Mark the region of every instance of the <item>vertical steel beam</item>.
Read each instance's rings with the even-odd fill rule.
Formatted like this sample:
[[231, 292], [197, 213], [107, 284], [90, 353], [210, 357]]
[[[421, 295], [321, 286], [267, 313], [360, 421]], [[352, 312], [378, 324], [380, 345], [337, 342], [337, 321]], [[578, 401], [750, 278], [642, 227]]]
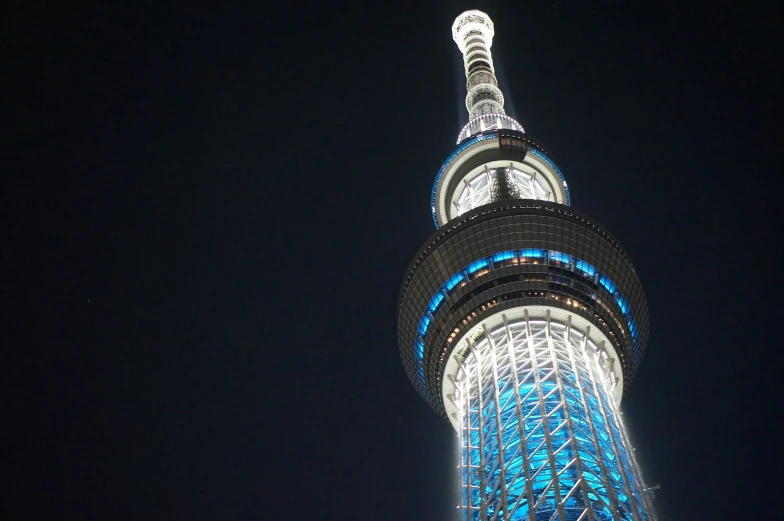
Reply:
[[[501, 506], [504, 516], [508, 516], [508, 504], [505, 460], [504, 453], [504, 445], [502, 433], [503, 427], [500, 410], [500, 382], [498, 376], [497, 356], [495, 344], [485, 324], [481, 324], [484, 331], [490, 347], [490, 356], [492, 365], [494, 390], [493, 395], [494, 399], [496, 422], [496, 435], [498, 447], [499, 469], [500, 480]], [[496, 510], [496, 515], [500, 520], [501, 517]]]
[[523, 460], [523, 467], [525, 479], [525, 487], [528, 504], [528, 511], [527, 520], [534, 521], [533, 512], [533, 508], [535, 504], [531, 480], [530, 467], [530, 459], [528, 455], [520, 393], [519, 372], [517, 364], [517, 352], [506, 315], [502, 315], [505, 331], [509, 340], [508, 347], [513, 383], [515, 390], [515, 403], [518, 425], [518, 430], [520, 438], [520, 449]]
[[561, 500], [560, 489], [556, 475], [556, 468], [547, 416], [547, 412], [544, 399], [538, 365], [536, 350], [531, 332], [529, 312], [525, 308], [524, 313], [528, 339], [528, 345], [532, 359], [532, 367], [542, 419], [543, 429], [551, 473], [551, 484], [553, 488], [557, 511], [560, 519], [562, 520], [566, 519]]
[[[556, 375], [559, 389], [565, 414], [571, 444], [574, 452], [575, 464], [578, 470], [579, 477], [577, 483], [583, 495], [583, 501], [584, 507], [589, 511], [592, 518], [594, 514], [588, 495], [588, 490], [583, 475], [583, 465], [580, 457], [580, 453], [571, 416], [571, 412], [568, 407], [565, 389], [558, 365], [560, 361], [557, 355], [556, 349], [552, 340], [552, 337], [548, 337], [548, 342], [553, 360], [553, 363], [557, 366]], [[571, 330], [571, 314], [568, 318], [565, 333], [565, 350], [572, 359], [572, 350], [570, 334]], [[575, 364], [571, 364], [576, 379], [580, 378], [574, 365]], [[550, 323], [550, 311], [548, 308], [547, 313], [547, 322]], [[579, 387], [578, 379], [575, 384]]]

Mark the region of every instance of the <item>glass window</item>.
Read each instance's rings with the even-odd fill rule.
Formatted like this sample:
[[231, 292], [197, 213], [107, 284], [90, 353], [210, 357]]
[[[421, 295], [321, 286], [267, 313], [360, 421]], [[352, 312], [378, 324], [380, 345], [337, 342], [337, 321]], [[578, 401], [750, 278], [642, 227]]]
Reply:
[[445, 285], [446, 291], [450, 291], [464, 279], [462, 272], [459, 272], [448, 280]]
[[442, 292], [439, 290], [433, 297], [428, 305], [428, 307], [432, 313], [436, 313], [435, 312], [445, 298]]
[[582, 272], [587, 276], [592, 277], [596, 274], [596, 270], [593, 266], [582, 260], [577, 260], [575, 265], [576, 269]]
[[535, 249], [527, 248], [520, 251], [520, 256], [528, 258], [544, 258], [545, 254], [545, 251], [540, 249]]
[[468, 274], [472, 274], [477, 271], [489, 265], [487, 259], [481, 259], [474, 262], [469, 265], [466, 270]]

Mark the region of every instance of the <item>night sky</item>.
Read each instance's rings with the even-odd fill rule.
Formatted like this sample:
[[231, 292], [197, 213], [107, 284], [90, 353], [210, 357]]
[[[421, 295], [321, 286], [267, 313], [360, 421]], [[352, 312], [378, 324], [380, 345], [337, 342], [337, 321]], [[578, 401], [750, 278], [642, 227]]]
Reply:
[[445, 2], [245, 5], [169, 6], [157, 1], [64, 10], [15, 1], [3, 18], [4, 77], [2, 159], [2, 321], [3, 443], [0, 518], [10, 520], [229, 520], [453, 521], [457, 490], [455, 434], [414, 392], [399, 360], [396, 323], [397, 294], [408, 264], [433, 229], [428, 200], [434, 177], [467, 119], [462, 60], [450, 32], [453, 19], [466, 8], [483, 8], [495, 21], [494, 59], [509, 113], [549, 147], [570, 185], [573, 205], [612, 229], [631, 253], [646, 290], [652, 321], [648, 354], [621, 407], [648, 484], [662, 484], [655, 503], [662, 521], [781, 519], [782, 392], [781, 153], [780, 7], [739, 1], [671, 2], [632, 8], [625, 2], [527, 2]]

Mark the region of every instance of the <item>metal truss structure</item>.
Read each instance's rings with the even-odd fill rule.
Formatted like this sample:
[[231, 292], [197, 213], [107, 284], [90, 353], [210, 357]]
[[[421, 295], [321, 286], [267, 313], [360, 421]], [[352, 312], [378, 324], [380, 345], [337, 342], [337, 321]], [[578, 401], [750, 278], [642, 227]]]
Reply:
[[503, 324], [490, 332], [485, 326], [477, 343], [470, 342], [470, 351], [458, 372], [455, 394], [459, 415], [461, 502], [462, 519], [466, 521], [519, 520], [555, 521], [600, 520], [649, 521], [649, 517], [640, 474], [607, 379], [608, 357], [606, 346], [595, 344], [586, 333], [572, 326], [569, 318], [565, 324], [550, 320], [549, 310], [544, 318], [532, 319], [525, 310], [525, 319], [509, 322], [504, 316]]
[[464, 179], [463, 188], [455, 204], [458, 216], [474, 208], [499, 200], [514, 199], [552, 200], [551, 191], [546, 188], [537, 177], [538, 172], [534, 171], [530, 173], [511, 166], [507, 168], [487, 168], [472, 179]]

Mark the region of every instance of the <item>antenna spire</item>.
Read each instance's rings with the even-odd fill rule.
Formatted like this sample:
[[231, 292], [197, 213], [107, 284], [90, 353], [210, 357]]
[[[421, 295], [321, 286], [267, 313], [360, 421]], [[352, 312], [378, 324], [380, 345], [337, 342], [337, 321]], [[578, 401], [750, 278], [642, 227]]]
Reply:
[[494, 24], [486, 13], [476, 10], [469, 10], [458, 16], [452, 26], [452, 35], [464, 58], [467, 94], [466, 99], [466, 107], [469, 113], [469, 122], [460, 133], [459, 142], [472, 135], [485, 131], [504, 128], [525, 132], [519, 123], [506, 115], [504, 108], [504, 97], [498, 86], [490, 50], [494, 34]]

